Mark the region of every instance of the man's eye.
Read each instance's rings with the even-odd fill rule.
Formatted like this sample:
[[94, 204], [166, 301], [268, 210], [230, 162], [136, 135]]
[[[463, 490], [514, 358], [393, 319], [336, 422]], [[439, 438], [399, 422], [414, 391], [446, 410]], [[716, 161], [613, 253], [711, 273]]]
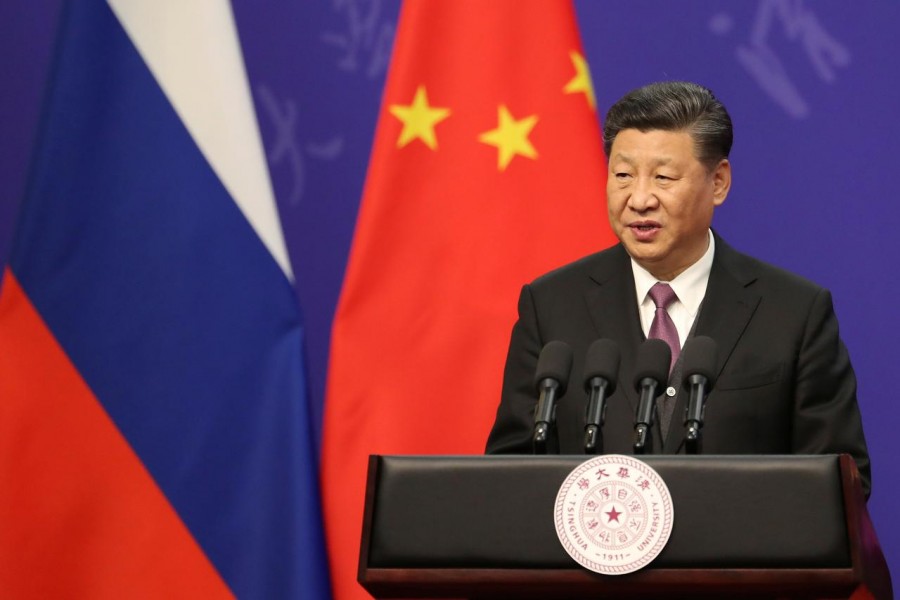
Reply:
[[621, 172], [619, 172], [615, 174], [616, 178], [621, 180], [625, 179], [630, 178], [630, 174]]
[[670, 181], [672, 178], [665, 175], [657, 175], [656, 178], [657, 180], [666, 181]]

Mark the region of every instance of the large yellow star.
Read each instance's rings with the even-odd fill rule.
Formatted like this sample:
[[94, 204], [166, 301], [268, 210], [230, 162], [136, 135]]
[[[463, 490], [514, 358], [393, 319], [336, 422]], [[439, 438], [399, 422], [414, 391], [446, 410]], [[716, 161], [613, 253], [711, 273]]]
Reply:
[[398, 148], [402, 148], [415, 139], [419, 139], [432, 150], [437, 150], [437, 139], [434, 129], [436, 124], [447, 118], [450, 114], [450, 109], [438, 107], [431, 107], [428, 103], [427, 93], [424, 85], [420, 85], [417, 89], [411, 105], [403, 105], [395, 104], [389, 106], [389, 112], [403, 123], [403, 127], [397, 142]]
[[538, 121], [537, 115], [532, 115], [519, 120], [514, 119], [505, 105], [500, 105], [498, 109], [498, 127], [479, 136], [479, 141], [494, 146], [498, 148], [498, 169], [504, 171], [514, 156], [521, 155], [533, 159], [537, 158], [537, 152], [527, 137]]
[[570, 51], [570, 58], [577, 74], [565, 85], [564, 92], [568, 94], [579, 93], [583, 92], [586, 96], [591, 109], [595, 109], [596, 104], [594, 91], [588, 65], [583, 55], [575, 51]]

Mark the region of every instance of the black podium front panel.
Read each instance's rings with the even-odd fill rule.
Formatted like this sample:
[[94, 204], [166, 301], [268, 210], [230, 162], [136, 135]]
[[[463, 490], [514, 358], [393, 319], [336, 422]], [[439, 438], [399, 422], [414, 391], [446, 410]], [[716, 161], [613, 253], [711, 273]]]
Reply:
[[[371, 532], [368, 559], [369, 568], [572, 568], [575, 564], [559, 544], [554, 527], [554, 503], [559, 486], [574, 467], [587, 459], [583, 456], [440, 456], [372, 457], [370, 477], [377, 477], [367, 528]], [[674, 508], [674, 527], [668, 545], [654, 562], [654, 568], [836, 568], [850, 565], [838, 456], [646, 456], [643, 460], [659, 472], [671, 491]]]

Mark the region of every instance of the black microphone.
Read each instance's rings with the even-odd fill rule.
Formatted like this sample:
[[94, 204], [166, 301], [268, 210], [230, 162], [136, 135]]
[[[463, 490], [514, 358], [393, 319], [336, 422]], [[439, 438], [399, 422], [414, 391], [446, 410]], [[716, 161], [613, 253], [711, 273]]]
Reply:
[[620, 360], [618, 345], [615, 341], [607, 339], [600, 339], [593, 342], [586, 355], [584, 376], [584, 387], [589, 396], [589, 401], [586, 409], [584, 447], [586, 454], [601, 454], [603, 449], [602, 431], [605, 415], [607, 397], [612, 395], [615, 390]]
[[706, 336], [689, 337], [684, 346], [682, 368], [685, 375], [683, 382], [683, 387], [689, 394], [684, 423], [686, 428], [685, 435], [686, 453], [691, 454], [699, 454], [701, 450], [703, 425], [706, 399], [715, 382], [715, 373], [717, 358], [717, 347], [714, 340]]
[[668, 344], [660, 339], [647, 339], [641, 346], [638, 351], [634, 381], [635, 389], [640, 393], [640, 399], [635, 418], [635, 432], [633, 446], [634, 454], [645, 454], [649, 449], [649, 433], [653, 423], [656, 397], [661, 394], [667, 383], [671, 359], [671, 350]]
[[539, 392], [539, 399], [535, 412], [535, 422], [533, 434], [534, 454], [546, 454], [549, 430], [555, 419], [555, 403], [558, 397], [565, 393], [573, 361], [573, 352], [570, 346], [564, 342], [558, 341], [551, 341], [545, 345], [540, 354], [537, 365], [535, 379], [535, 384]]

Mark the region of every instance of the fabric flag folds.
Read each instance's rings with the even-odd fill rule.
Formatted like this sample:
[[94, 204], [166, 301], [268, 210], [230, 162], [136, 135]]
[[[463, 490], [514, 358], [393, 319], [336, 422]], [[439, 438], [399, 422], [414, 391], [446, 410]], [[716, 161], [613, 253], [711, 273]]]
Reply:
[[605, 167], [592, 84], [569, 2], [436, 0], [406, 3], [402, 10], [362, 202], [332, 335], [323, 442], [323, 493], [333, 590], [340, 600], [368, 597], [355, 580], [361, 528], [368, 454], [481, 454], [498, 404], [504, 359], [521, 286], [543, 272], [608, 245], [614, 240], [605, 219]]
[[330, 596], [322, 533], [315, 448], [312, 441], [303, 368], [303, 329], [233, 18], [227, 3], [137, 2], [71, 2], [65, 9], [41, 133], [0, 302], [0, 596], [14, 598], [322, 598]]

